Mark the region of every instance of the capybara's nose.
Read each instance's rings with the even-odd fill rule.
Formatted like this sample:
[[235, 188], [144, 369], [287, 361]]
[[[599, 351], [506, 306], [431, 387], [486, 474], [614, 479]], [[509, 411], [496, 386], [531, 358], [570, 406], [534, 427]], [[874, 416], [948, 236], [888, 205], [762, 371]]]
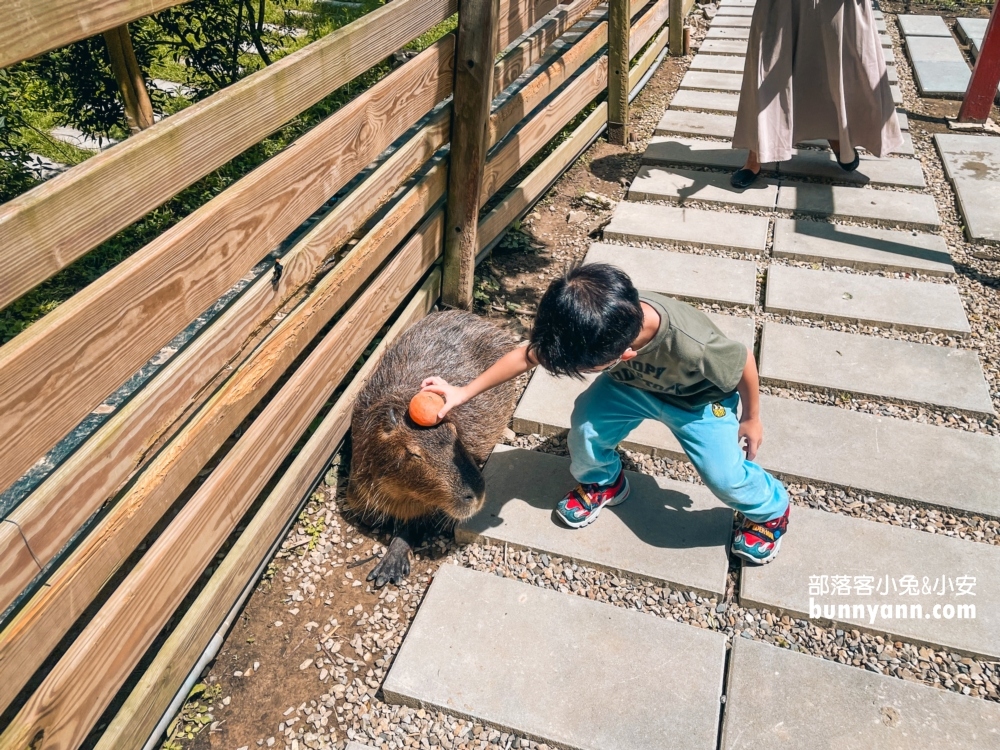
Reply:
[[461, 498], [463, 503], [467, 505], [471, 505], [475, 503], [478, 498], [476, 494], [471, 492], [467, 492]]

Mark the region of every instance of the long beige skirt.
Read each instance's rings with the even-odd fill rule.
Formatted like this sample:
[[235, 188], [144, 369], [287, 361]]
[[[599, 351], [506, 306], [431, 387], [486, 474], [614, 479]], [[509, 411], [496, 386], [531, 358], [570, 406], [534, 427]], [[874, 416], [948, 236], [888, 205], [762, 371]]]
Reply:
[[851, 159], [853, 145], [880, 157], [900, 147], [903, 142], [893, 103], [883, 54], [870, 0], [757, 0], [752, 21], [734, 138], [732, 148], [757, 150], [761, 163], [789, 160], [794, 144], [811, 139], [840, 140], [841, 159]]

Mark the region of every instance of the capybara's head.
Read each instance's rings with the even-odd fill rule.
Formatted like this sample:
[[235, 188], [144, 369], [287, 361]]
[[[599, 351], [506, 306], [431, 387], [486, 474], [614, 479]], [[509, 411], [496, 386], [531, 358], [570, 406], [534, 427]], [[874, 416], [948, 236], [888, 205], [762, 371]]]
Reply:
[[485, 501], [485, 481], [474, 459], [463, 445], [456, 423], [448, 418], [434, 427], [419, 427], [409, 416], [406, 402], [393, 399], [374, 411], [377, 425], [370, 425], [369, 437], [375, 445], [381, 467], [373, 481], [371, 494], [378, 498], [376, 502], [379, 510], [388, 510], [390, 515], [401, 520], [419, 517], [437, 511], [456, 521], [466, 520], [478, 512]]

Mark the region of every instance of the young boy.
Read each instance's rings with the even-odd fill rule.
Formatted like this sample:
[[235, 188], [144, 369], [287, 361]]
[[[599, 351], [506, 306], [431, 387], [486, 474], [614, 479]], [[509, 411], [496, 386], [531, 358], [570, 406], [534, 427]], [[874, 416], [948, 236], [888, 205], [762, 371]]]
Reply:
[[[602, 372], [575, 403], [568, 441], [573, 477], [581, 483], [557, 504], [556, 515], [568, 526], [578, 528], [593, 522], [603, 507], [618, 505], [628, 497], [629, 488], [616, 447], [643, 419], [656, 419], [667, 425], [683, 447], [705, 484], [719, 499], [742, 515], [731, 546], [734, 554], [754, 563], [767, 563], [776, 556], [788, 522], [789, 500], [784, 486], [752, 461], [762, 440], [757, 371], [754, 356], [741, 344], [726, 338], [704, 313], [684, 303], [656, 293], [638, 292], [627, 275], [611, 265], [593, 264], [576, 268], [550, 285], [539, 305], [529, 343], [513, 350], [464, 387], [454, 387], [438, 377], [427, 378], [422, 387], [446, 398], [441, 417], [457, 405], [540, 364], [554, 374], [581, 377], [588, 372]], [[742, 418], [737, 422], [736, 407], [742, 400]], [[747, 456], [745, 460], [740, 445], [745, 437]]]

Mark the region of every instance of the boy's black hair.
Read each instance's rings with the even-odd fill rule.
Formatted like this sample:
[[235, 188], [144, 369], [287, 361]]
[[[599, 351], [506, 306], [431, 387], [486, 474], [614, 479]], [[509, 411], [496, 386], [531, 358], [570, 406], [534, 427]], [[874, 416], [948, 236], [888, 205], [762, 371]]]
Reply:
[[627, 274], [615, 267], [607, 264], [589, 264], [576, 267], [550, 284], [539, 304], [529, 342], [529, 351], [543, 367], [554, 374], [581, 377], [585, 371], [608, 364], [624, 353], [641, 332], [643, 315], [638, 293]]

